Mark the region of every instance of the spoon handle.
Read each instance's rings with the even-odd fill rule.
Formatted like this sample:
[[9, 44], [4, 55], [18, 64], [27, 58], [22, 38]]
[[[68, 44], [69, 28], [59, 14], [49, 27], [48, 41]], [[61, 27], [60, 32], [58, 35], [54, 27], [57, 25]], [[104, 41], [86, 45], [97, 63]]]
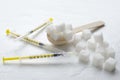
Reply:
[[73, 32], [76, 33], [80, 32], [86, 29], [96, 29], [104, 26], [104, 22], [102, 21], [97, 21], [95, 22], [94, 22], [84, 25], [81, 26], [73, 29]]

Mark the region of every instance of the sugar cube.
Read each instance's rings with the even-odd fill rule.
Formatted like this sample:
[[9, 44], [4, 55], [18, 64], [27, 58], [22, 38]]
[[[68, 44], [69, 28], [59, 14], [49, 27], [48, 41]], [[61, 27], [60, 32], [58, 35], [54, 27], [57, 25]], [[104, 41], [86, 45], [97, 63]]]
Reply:
[[61, 23], [61, 24], [55, 26], [57, 31], [59, 32], [63, 32], [65, 29], [65, 23]]
[[88, 62], [89, 60], [89, 56], [90, 56], [89, 52], [85, 50], [81, 50], [79, 56], [79, 60], [83, 62]]
[[103, 34], [101, 33], [97, 33], [99, 34], [95, 34], [94, 37], [95, 41], [99, 43], [103, 43]]
[[106, 58], [112, 57], [113, 59], [115, 56], [115, 52], [113, 48], [109, 47], [106, 49]]
[[72, 40], [73, 36], [73, 32], [69, 30], [67, 30], [63, 33], [65, 34], [63, 35], [66, 40], [68, 41]]
[[93, 65], [99, 68], [102, 68], [103, 66], [104, 61], [104, 57], [99, 53], [97, 53], [93, 56], [92, 63]]
[[95, 39], [90, 39], [87, 41], [87, 45], [88, 49], [93, 50], [97, 49], [96, 48], [96, 44], [97, 45], [95, 41], [93, 40]]
[[112, 58], [109, 58], [105, 61], [104, 66], [104, 70], [109, 71], [114, 71], [116, 66], [116, 60]]
[[87, 40], [91, 37], [91, 33], [92, 34], [90, 30], [84, 30], [82, 33], [83, 39]]
[[86, 42], [82, 41], [80, 41], [77, 45], [76, 43], [76, 47], [75, 47], [77, 52], [79, 52], [83, 49], [86, 49]]

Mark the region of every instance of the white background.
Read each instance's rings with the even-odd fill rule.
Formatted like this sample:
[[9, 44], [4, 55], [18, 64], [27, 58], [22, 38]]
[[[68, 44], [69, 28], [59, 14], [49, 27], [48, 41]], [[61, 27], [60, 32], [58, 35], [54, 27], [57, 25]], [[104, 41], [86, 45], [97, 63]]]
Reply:
[[[117, 61], [116, 70], [114, 73], [110, 73], [103, 70], [100, 70], [88, 64], [84, 64], [75, 62], [74, 58], [70, 58], [70, 59], [63, 58], [63, 63], [64, 64], [60, 63], [60, 59], [58, 59], [58, 63], [54, 63], [42, 64], [9, 64], [3, 65], [1, 60], [0, 65], [0, 80], [57, 80], [88, 80], [119, 80], [120, 78], [120, 27], [120, 1], [118, 0], [0, 0], [0, 60], [4, 56], [25, 55], [34, 54], [38, 54], [46, 51], [44, 51], [44, 50], [28, 44], [19, 42], [15, 42], [14, 39], [8, 38], [5, 34], [5, 30], [9, 28], [10, 29], [15, 32], [21, 34], [23, 34], [29, 30], [33, 29], [34, 27], [39, 25], [50, 17], [54, 17], [54, 22], [55, 24], [61, 22], [71, 23], [74, 27], [78, 26], [91, 22], [99, 20], [103, 20], [105, 23], [105, 27], [99, 31], [103, 32], [105, 40], [109, 42], [111, 46], [115, 49], [116, 54], [115, 58]], [[38, 35], [40, 36], [36, 38], [36, 39], [45, 43], [46, 42], [48, 43], [46, 36], [44, 31], [43, 33]], [[54, 60], [52, 61], [57, 60], [57, 59], [52, 59]]]

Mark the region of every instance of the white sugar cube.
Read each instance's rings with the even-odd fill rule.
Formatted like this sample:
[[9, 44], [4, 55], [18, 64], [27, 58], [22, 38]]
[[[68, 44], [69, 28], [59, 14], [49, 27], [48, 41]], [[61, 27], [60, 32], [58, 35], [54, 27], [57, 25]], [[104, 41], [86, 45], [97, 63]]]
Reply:
[[48, 26], [46, 30], [46, 31], [50, 36], [52, 32], [53, 34], [53, 31], [56, 31], [56, 27], [52, 25], [50, 26]]
[[55, 40], [59, 39], [60, 33], [59, 35], [56, 31], [56, 27], [52, 25], [52, 26], [47, 27], [47, 34], [49, 34], [49, 36]]
[[73, 45], [76, 45], [80, 40], [81, 42], [81, 34], [80, 33], [78, 34], [73, 35]]
[[59, 39], [63, 36], [63, 32], [61, 32], [57, 33], [53, 31], [53, 34], [52, 32], [50, 36], [55, 40], [55, 41]]
[[56, 33], [51, 33], [50, 35], [52, 39], [56, 41], [56, 39], [57, 41], [59, 37], [58, 36]]
[[97, 45], [95, 41], [93, 40], [95, 39], [90, 39], [87, 41], [87, 45], [88, 49], [93, 50], [97, 49], [96, 48], [96, 44]]
[[84, 30], [82, 33], [82, 35], [83, 39], [87, 40], [91, 37], [91, 33], [92, 34], [90, 30]]
[[89, 56], [90, 56], [89, 52], [85, 50], [81, 50], [79, 54], [79, 60], [83, 62], [89, 62]]
[[103, 43], [103, 34], [101, 33], [97, 33], [99, 34], [95, 34], [94, 37], [95, 41], [99, 43]]
[[111, 58], [109, 58], [105, 61], [104, 66], [104, 70], [109, 71], [114, 71], [116, 66], [116, 62], [115, 59]]
[[63, 32], [65, 29], [65, 23], [61, 23], [61, 24], [55, 26], [57, 31], [59, 32]]
[[68, 30], [66, 31], [65, 31], [63, 35], [66, 40], [68, 41], [72, 40], [73, 36], [73, 32], [69, 30]]
[[104, 67], [103, 66], [104, 60], [104, 58], [101, 54], [97, 53], [93, 56], [92, 64], [97, 67], [100, 68]]
[[82, 41], [81, 40], [78, 44], [77, 43], [75, 48], [77, 49], [74, 49], [78, 52], [79, 52], [84, 49], [86, 49], [86, 42]]
[[95, 51], [96, 53], [100, 53], [102, 56], [106, 57], [106, 52], [105, 48], [101, 46], [98, 44]]
[[109, 47], [106, 49], [106, 58], [112, 57], [113, 59], [115, 56], [115, 52], [113, 48]]

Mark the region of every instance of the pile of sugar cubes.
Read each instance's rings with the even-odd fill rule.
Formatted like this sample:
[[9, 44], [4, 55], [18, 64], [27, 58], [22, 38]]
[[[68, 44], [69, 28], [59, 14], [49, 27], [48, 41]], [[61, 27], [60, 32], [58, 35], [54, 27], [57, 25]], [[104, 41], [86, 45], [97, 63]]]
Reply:
[[47, 32], [50, 36], [51, 38], [55, 40], [55, 41], [60, 39], [63, 38], [67, 41], [71, 40], [73, 36], [72, 25], [70, 24], [61, 23], [58, 25], [52, 25], [47, 28]]
[[[98, 33], [93, 35], [92, 34], [90, 30], [85, 30], [80, 33], [74, 35], [73, 38], [73, 45], [75, 46], [76, 52], [79, 57], [79, 61], [87, 63], [90, 62], [92, 63], [92, 65], [98, 68], [102, 68], [107, 71], [114, 71], [116, 66], [116, 62], [114, 58], [115, 58], [115, 52], [113, 48], [111, 47], [110, 46], [108, 42], [107, 42], [103, 39], [103, 35], [102, 33]], [[92, 57], [90, 56], [91, 54], [92, 56]]]
[[68, 41], [72, 40], [73, 42], [74, 47], [75, 45], [75, 50], [77, 54], [79, 57], [79, 61], [87, 63], [90, 62], [92, 63], [92, 65], [98, 68], [102, 68], [107, 71], [114, 71], [116, 67], [115, 54], [115, 52], [113, 48], [111, 47], [110, 46], [108, 42], [103, 39], [103, 35], [102, 33], [98, 33], [93, 35], [92, 34], [90, 30], [85, 30], [79, 33], [75, 34], [73, 32], [72, 26], [73, 25], [69, 24], [62, 23], [58, 25], [52, 25], [47, 28], [47, 34], [49, 34], [51, 38], [55, 40], [55, 41], [60, 39], [63, 38], [67, 41]]

